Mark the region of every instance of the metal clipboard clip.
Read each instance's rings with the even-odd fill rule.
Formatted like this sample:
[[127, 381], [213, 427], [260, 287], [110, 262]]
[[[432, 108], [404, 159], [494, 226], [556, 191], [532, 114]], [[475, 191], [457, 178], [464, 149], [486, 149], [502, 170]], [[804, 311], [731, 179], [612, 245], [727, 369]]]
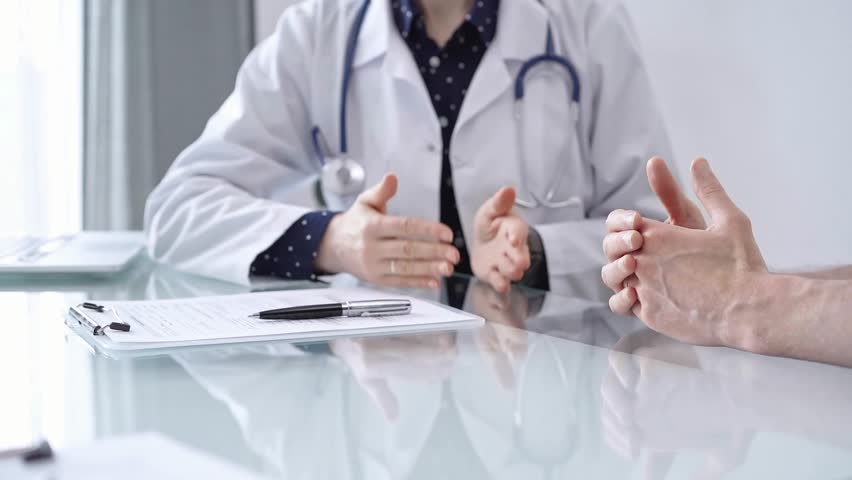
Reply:
[[130, 325], [122, 320], [115, 308], [110, 308], [89, 302], [85, 302], [77, 306], [83, 309], [90, 310], [100, 313], [110, 312], [114, 316], [116, 321], [111, 322], [106, 325], [100, 325], [87, 315], [76, 315], [74, 316], [79, 323], [92, 329], [92, 334], [96, 336], [101, 335], [105, 335], [105, 330], [108, 329], [120, 332], [130, 332]]

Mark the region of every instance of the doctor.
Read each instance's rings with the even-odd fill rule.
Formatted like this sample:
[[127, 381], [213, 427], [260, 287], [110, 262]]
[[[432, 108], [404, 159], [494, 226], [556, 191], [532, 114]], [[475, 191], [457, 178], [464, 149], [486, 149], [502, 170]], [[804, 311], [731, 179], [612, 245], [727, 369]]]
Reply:
[[[182, 269], [246, 284], [250, 274], [269, 274], [289, 278], [313, 278], [318, 273], [347, 272], [376, 284], [410, 287], [437, 287], [440, 278], [456, 272], [472, 272], [501, 292], [522, 278], [529, 285], [560, 290], [560, 277], [589, 267], [589, 252], [599, 252], [606, 212], [625, 205], [651, 216], [662, 216], [643, 176], [642, 159], [670, 148], [625, 8], [615, 0], [307, 0], [285, 11], [274, 34], [255, 49], [239, 71], [235, 90], [209, 122], [200, 138], [180, 155], [146, 204], [145, 222], [151, 256]], [[331, 210], [312, 211], [283, 202], [291, 189], [319, 178]]]

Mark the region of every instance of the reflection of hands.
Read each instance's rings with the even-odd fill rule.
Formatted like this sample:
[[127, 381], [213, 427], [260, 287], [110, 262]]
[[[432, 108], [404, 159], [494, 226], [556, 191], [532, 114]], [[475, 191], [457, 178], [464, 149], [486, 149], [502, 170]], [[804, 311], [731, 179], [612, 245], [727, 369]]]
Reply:
[[531, 263], [529, 248], [527, 243], [529, 228], [526, 223], [513, 209], [516, 194], [513, 189], [508, 187], [500, 190], [480, 207], [474, 219], [474, 241], [471, 250], [471, 267], [476, 277], [488, 283], [499, 292], [508, 292], [511, 282], [521, 280]]
[[609, 368], [601, 386], [603, 400], [602, 421], [605, 439], [611, 448], [626, 458], [638, 458], [641, 453], [647, 454], [646, 475], [650, 478], [664, 478], [677, 453], [684, 450], [704, 452], [707, 460], [697, 478], [718, 478], [742, 464], [752, 436], [738, 421], [733, 401], [728, 397], [725, 386], [718, 376], [701, 370], [694, 348], [668, 339], [660, 334], [646, 330], [623, 338], [610, 355]]
[[398, 183], [396, 175], [386, 175], [381, 183], [362, 193], [350, 209], [334, 218], [330, 223], [320, 245], [316, 264], [320, 270], [330, 272], [346, 272], [368, 282], [380, 285], [413, 288], [438, 288], [440, 278], [450, 276], [460, 259], [459, 251], [452, 245], [453, 233], [446, 225], [412, 217], [389, 216], [386, 212], [387, 202], [396, 194]]
[[473, 281], [468, 292], [469, 301], [474, 313], [486, 319], [486, 323], [477, 333], [476, 340], [479, 348], [504, 388], [511, 389], [515, 387], [515, 373], [517, 364], [524, 358], [527, 352], [528, 333], [523, 329], [529, 314], [529, 300], [520, 290], [512, 289], [507, 293], [499, 293], [483, 282]]
[[397, 397], [390, 388], [389, 381], [395, 380], [416, 381], [430, 383], [442, 381], [450, 376], [457, 356], [457, 348], [455, 334], [443, 332], [442, 333], [393, 337], [371, 337], [352, 339], [339, 339], [331, 342], [331, 351], [349, 366], [353, 375], [362, 387], [390, 420], [396, 420], [399, 415], [399, 403]]

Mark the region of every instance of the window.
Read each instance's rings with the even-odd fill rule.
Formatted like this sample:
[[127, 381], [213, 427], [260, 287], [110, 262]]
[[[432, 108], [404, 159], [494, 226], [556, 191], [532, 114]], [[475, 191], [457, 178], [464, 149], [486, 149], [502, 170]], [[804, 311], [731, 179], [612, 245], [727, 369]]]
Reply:
[[49, 234], [75, 231], [81, 229], [82, 116], [82, 0], [4, 0], [0, 5], [0, 234], [23, 233]]

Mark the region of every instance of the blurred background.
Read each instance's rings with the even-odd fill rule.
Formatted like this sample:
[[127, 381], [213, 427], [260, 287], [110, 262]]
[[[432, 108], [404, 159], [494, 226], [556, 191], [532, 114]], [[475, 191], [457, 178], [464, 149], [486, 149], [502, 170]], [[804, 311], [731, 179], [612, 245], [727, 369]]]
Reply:
[[[295, 0], [6, 0], [0, 4], [0, 234], [20, 232], [50, 234], [85, 229], [140, 229], [145, 199], [177, 154], [198, 136], [206, 122], [232, 88], [238, 66], [255, 43], [270, 34], [280, 13]], [[842, 0], [776, 2], [772, 1], [627, 0], [672, 138], [680, 176], [688, 186], [688, 164], [698, 155], [708, 156], [734, 199], [753, 219], [758, 240], [769, 263], [778, 268], [810, 267], [839, 262], [852, 263], [852, 187], [852, 163], [848, 153], [852, 148], [852, 33], [847, 22], [852, 16], [852, 3]], [[296, 200], [309, 203], [312, 197], [305, 191]]]

